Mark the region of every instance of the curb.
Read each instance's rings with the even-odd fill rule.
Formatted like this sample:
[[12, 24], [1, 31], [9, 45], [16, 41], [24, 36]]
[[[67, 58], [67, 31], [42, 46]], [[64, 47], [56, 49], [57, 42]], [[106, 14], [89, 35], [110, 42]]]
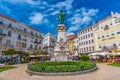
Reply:
[[54, 73], [50, 73], [36, 72], [28, 70], [25, 71], [31, 76], [34, 75], [49, 76], [67, 76], [76, 75], [89, 73], [94, 71], [98, 69], [97, 65], [96, 67], [93, 68], [88, 70], [83, 71], [71, 72], [66, 72]]

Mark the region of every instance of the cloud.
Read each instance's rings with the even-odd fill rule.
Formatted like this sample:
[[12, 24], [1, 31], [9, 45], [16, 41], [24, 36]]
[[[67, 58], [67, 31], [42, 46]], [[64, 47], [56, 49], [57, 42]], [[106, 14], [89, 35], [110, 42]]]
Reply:
[[51, 15], [55, 15], [59, 13], [59, 10], [57, 10], [55, 11], [50, 13]]
[[11, 11], [9, 8], [0, 2], [0, 7], [1, 13], [2, 11], [7, 13], [9, 14]]
[[66, 1], [56, 3], [55, 5], [52, 5], [52, 9], [53, 8], [63, 9], [67, 11], [68, 14], [72, 8], [72, 6], [73, 0], [64, 0]]
[[43, 21], [44, 17], [45, 16], [40, 13], [33, 13], [35, 14], [28, 19], [30, 19], [30, 23], [33, 24], [39, 24]]
[[83, 8], [79, 8], [81, 9], [76, 9], [73, 16], [67, 21], [70, 21], [71, 22], [71, 26], [67, 31], [67, 33], [69, 33], [80, 30], [81, 28], [81, 26], [88, 26], [88, 24], [94, 19], [94, 15], [95, 17], [98, 12], [98, 9], [91, 9]]
[[0, 1], [6, 2], [13, 3], [11, 4], [22, 3], [33, 4], [34, 5], [35, 4], [39, 4], [41, 2], [38, 0], [34, 1], [36, 0], [2, 0]]

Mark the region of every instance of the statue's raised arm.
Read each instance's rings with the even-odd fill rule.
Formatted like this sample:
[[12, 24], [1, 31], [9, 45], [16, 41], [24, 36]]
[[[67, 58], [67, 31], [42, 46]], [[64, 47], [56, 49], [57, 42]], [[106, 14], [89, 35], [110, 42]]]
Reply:
[[63, 11], [61, 9], [60, 12], [58, 16], [58, 21], [59, 19], [61, 25], [62, 24], [64, 23], [65, 15]]

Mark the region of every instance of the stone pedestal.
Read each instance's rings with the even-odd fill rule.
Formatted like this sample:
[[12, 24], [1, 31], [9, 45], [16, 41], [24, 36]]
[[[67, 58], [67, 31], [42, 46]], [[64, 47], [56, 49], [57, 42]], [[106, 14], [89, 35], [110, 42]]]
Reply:
[[58, 36], [57, 40], [58, 39], [56, 43], [56, 45], [54, 49], [54, 54], [53, 52], [52, 59], [50, 60], [55, 61], [68, 61], [69, 53], [69, 48], [66, 41], [66, 35], [65, 34], [66, 30], [66, 26], [63, 24], [60, 24], [57, 26], [58, 34], [57, 38]]

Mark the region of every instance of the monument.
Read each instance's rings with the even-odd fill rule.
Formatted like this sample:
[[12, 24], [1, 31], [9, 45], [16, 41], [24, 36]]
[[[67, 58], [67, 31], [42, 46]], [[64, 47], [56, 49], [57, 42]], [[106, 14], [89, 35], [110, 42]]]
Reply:
[[66, 30], [66, 26], [64, 24], [65, 15], [63, 11], [61, 9], [60, 12], [58, 16], [58, 20], [61, 22], [57, 25], [57, 28], [58, 34], [56, 44], [54, 48], [54, 54], [53, 52], [52, 59], [50, 60], [55, 61], [68, 61], [69, 59], [68, 60], [69, 54], [69, 48], [66, 41], [66, 34], [65, 36]]

